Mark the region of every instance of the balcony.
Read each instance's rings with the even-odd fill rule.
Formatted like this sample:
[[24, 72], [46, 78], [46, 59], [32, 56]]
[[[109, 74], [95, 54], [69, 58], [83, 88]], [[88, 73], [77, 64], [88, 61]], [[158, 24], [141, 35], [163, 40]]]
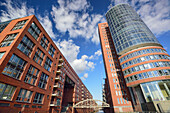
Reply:
[[60, 80], [59, 76], [58, 76], [54, 78], [56, 79], [54, 80]]
[[58, 106], [55, 104], [50, 104], [51, 108], [53, 106]]
[[59, 60], [59, 62], [63, 62], [64, 61], [61, 57]]
[[59, 86], [60, 85], [56, 84], [55, 83], [54, 88], [59, 88]]
[[60, 99], [56, 100], [58, 101], [53, 101], [55, 100], [51, 101], [50, 106], [60, 106]]
[[58, 68], [61, 68], [63, 65], [63, 63], [59, 64], [58, 63]]
[[52, 96], [59, 96], [57, 95], [59, 94], [56, 93], [52, 94]]
[[56, 74], [61, 74], [63, 72], [60, 70], [55, 71], [58, 73]]

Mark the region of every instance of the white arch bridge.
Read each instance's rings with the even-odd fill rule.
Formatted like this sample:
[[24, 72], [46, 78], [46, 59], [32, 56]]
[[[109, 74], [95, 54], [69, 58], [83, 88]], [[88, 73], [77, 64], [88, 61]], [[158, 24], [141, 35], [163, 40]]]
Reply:
[[90, 99], [86, 99], [86, 100], [78, 102], [77, 104], [73, 105], [73, 108], [87, 108], [100, 109], [107, 107], [111, 107], [110, 106], [108, 103], [98, 100]]

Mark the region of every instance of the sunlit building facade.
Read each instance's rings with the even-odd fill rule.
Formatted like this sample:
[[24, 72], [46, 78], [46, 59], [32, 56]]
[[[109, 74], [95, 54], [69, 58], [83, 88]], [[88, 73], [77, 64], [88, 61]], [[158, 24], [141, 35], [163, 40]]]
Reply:
[[[34, 15], [27, 17], [16, 19], [9, 21], [0, 23], [0, 86], [0, 113], [51, 113], [70, 112], [75, 112], [72, 106], [78, 102], [87, 99], [93, 98], [91, 94], [76, 73], [65, 58], [52, 40], [41, 25], [37, 19]], [[81, 110], [76, 112], [82, 112]]]
[[133, 110], [130, 94], [126, 85], [124, 78], [118, 58], [118, 56], [115, 49], [112, 38], [110, 33], [109, 28], [107, 23], [100, 23], [99, 25], [98, 23], [99, 33], [100, 39], [103, 56], [103, 58], [105, 69], [106, 76], [103, 94], [103, 98], [106, 103], [110, 104], [110, 108], [106, 108], [103, 110], [107, 113], [118, 112], [132, 112]]
[[134, 107], [134, 111], [149, 111], [168, 112], [170, 111], [169, 107], [170, 101], [170, 57], [166, 51], [143, 21], [132, 7], [127, 4], [119, 4], [109, 9], [106, 15], [107, 22], [109, 27], [112, 39], [119, 59], [123, 74], [126, 84], [129, 89]]

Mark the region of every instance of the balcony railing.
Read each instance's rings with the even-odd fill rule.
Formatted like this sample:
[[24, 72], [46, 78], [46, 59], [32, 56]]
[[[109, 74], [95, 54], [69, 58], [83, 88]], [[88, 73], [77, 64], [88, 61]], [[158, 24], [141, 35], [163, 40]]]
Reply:
[[60, 57], [59, 62], [63, 62], [63, 59], [61, 58]]
[[59, 86], [60, 85], [56, 84], [55, 83], [54, 88], [59, 88]]
[[56, 103], [58, 102], [52, 101], [50, 104], [50, 106], [60, 106], [60, 102]]
[[54, 78], [56, 79], [54, 80], [60, 80], [59, 76], [58, 76]]
[[61, 70], [57, 70], [57, 74], [61, 74], [63, 72]]

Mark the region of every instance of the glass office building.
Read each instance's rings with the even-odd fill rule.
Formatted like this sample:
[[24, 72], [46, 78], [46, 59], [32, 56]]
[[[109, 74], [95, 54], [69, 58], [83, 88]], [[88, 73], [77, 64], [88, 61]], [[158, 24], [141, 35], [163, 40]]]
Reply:
[[[142, 20], [133, 8], [127, 4], [119, 4], [109, 9], [109, 10], [106, 14], [106, 18], [108, 23], [111, 34], [116, 50], [117, 54], [119, 55], [119, 59], [126, 82], [126, 84], [129, 88], [132, 98], [134, 105], [138, 107], [134, 109], [141, 109], [141, 111], [159, 111], [164, 110], [164, 112], [170, 111], [167, 104], [170, 104], [170, 57], [166, 51], [163, 47], [158, 41], [154, 35]], [[151, 104], [157, 107], [148, 107], [152, 105]]]

